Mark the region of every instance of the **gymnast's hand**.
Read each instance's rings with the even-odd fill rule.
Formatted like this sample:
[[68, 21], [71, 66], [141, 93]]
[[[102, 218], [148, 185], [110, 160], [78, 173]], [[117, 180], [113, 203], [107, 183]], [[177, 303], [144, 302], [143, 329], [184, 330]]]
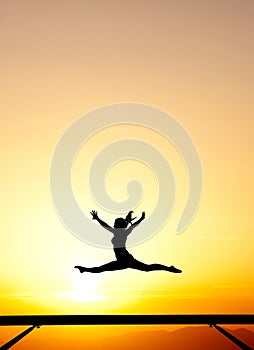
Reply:
[[97, 211], [93, 210], [89, 213], [92, 215], [92, 219], [98, 220], [98, 216]]

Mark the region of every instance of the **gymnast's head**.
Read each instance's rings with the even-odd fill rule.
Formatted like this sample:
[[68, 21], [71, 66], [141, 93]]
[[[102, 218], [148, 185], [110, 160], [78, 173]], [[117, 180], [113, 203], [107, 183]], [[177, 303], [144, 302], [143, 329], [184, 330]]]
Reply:
[[125, 219], [121, 218], [117, 218], [116, 220], [115, 218], [114, 227], [115, 228], [127, 228], [128, 224], [128, 223]]
[[134, 218], [132, 218], [132, 215], [133, 211], [129, 211], [126, 217], [124, 218], [126, 219], [121, 218], [117, 218], [115, 221], [114, 226], [114, 228], [127, 228], [128, 224], [132, 225], [132, 221], [136, 219], [136, 217]]

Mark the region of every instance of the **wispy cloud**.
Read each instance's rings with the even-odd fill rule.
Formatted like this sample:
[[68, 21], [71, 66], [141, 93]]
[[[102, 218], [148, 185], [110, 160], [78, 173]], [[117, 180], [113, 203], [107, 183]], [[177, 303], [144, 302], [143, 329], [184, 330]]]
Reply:
[[244, 236], [234, 236], [220, 235], [222, 236], [216, 235], [194, 235], [190, 237], [193, 238], [199, 239], [216, 240], [241, 240], [245, 238]]
[[13, 293], [15, 294], [0, 295], [0, 299], [7, 299], [24, 300], [31, 299], [33, 296], [29, 294], [17, 293]]
[[254, 285], [235, 285], [227, 284], [223, 284], [221, 285], [217, 285], [212, 288], [221, 289], [254, 289]]
[[165, 298], [186, 299], [198, 299], [204, 297], [204, 295], [199, 293], [183, 293], [179, 292], [175, 293], [168, 293], [168, 289], [156, 289], [158, 288], [152, 289], [138, 288], [134, 289], [128, 288], [118, 288], [114, 289], [103, 289], [103, 293], [104, 295], [108, 295], [109, 297], [113, 295], [123, 296], [126, 298]]

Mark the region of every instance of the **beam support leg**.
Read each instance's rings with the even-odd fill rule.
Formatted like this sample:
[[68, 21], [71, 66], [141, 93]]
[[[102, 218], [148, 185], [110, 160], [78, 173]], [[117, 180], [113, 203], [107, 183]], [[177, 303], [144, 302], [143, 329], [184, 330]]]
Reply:
[[240, 348], [240, 349], [245, 350], [253, 350], [253, 349], [243, 342], [221, 327], [215, 324], [211, 324], [210, 326], [215, 328], [216, 329], [230, 340]]
[[0, 350], [7, 350], [9, 349], [23, 338], [27, 335], [35, 328], [39, 328], [39, 326], [35, 325], [30, 327], [29, 328], [18, 335], [0, 347]]

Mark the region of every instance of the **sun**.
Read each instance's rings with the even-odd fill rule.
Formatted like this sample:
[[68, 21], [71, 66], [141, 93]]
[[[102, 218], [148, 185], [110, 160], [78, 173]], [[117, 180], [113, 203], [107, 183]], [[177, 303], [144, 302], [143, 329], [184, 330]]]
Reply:
[[60, 293], [62, 298], [72, 302], [91, 303], [108, 298], [99, 290], [99, 276], [86, 274], [87, 275], [81, 275], [73, 274], [71, 281], [72, 289], [64, 291]]

